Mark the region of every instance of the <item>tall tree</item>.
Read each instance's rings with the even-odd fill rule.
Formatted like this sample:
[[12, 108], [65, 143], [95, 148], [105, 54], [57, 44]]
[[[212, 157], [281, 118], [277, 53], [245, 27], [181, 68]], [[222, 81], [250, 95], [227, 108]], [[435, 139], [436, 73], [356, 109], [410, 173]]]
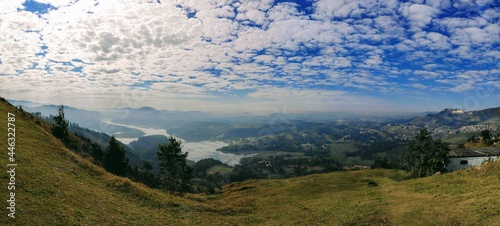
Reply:
[[100, 145], [94, 142], [93, 144], [92, 142], [92, 152], [91, 154], [94, 159], [96, 163], [101, 164], [103, 160], [104, 153], [101, 148]]
[[439, 140], [435, 140], [431, 137], [426, 129], [420, 131], [418, 135], [415, 138], [414, 142], [410, 145], [405, 154], [404, 163], [406, 168], [414, 178], [423, 177], [427, 175], [431, 175], [439, 171], [445, 171], [448, 163], [449, 163], [448, 154], [449, 151], [448, 144]]
[[490, 130], [486, 129], [487, 130], [482, 130], [481, 133], [481, 135], [484, 141], [486, 142], [490, 140], [491, 140], [491, 138], [492, 134], [491, 134]]
[[188, 153], [182, 153], [182, 142], [172, 136], [170, 136], [168, 144], [159, 144], [159, 150], [156, 154], [160, 162], [160, 170], [159, 175], [160, 181], [162, 188], [168, 191], [172, 194], [177, 194], [182, 196], [186, 192], [188, 192], [191, 188], [192, 168], [186, 164], [186, 160]]
[[125, 154], [124, 148], [118, 142], [115, 138], [116, 137], [112, 136], [109, 142], [109, 144], [104, 154], [103, 163], [104, 168], [109, 172], [119, 176], [125, 176], [127, 172], [129, 161]]
[[52, 133], [55, 137], [59, 139], [65, 143], [68, 141], [69, 134], [68, 131], [68, 122], [65, 118], [64, 110], [64, 106], [62, 105], [61, 105], [58, 110], [58, 115], [53, 117], [55, 124], [52, 129]]

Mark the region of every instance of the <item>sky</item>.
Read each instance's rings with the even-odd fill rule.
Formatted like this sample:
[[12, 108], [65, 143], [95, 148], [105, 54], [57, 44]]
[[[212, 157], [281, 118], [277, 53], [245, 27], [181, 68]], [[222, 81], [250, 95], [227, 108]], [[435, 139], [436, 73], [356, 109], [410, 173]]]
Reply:
[[0, 0], [0, 96], [10, 99], [67, 105], [91, 110], [124, 107], [151, 107], [168, 110], [193, 110], [226, 113], [248, 112], [253, 114], [319, 112], [408, 112], [433, 111], [451, 108], [474, 110], [500, 106], [500, 2], [496, 0], [417, 0], [413, 1], [335, 0], [126, 0]]

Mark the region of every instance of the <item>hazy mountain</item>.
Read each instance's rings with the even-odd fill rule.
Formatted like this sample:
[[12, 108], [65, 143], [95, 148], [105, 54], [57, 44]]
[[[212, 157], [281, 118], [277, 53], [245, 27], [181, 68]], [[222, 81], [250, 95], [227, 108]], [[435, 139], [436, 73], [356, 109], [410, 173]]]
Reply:
[[201, 121], [208, 121], [222, 118], [222, 116], [214, 115], [216, 114], [197, 111], [179, 111], [159, 110], [149, 107], [142, 107], [140, 108], [126, 108], [114, 109], [121, 113], [120, 117], [112, 119], [114, 122], [131, 124], [154, 127], [159, 127], [159, 125], [171, 122], [178, 122]]
[[[389, 123], [392, 127], [397, 126], [396, 130], [409, 136], [418, 129], [426, 128], [436, 134], [449, 134], [472, 130], [476, 131], [481, 125], [485, 128], [486, 123], [494, 129], [500, 125], [500, 108], [494, 108], [468, 112], [458, 109], [448, 109], [435, 113], [393, 113], [379, 114], [332, 112], [333, 113], [317, 112], [310, 112], [297, 114], [293, 113], [276, 113], [263, 116], [256, 116], [246, 113], [230, 116], [197, 111], [178, 111], [160, 110], [150, 107], [113, 109], [105, 112], [89, 111], [65, 106], [66, 117], [72, 122], [77, 123], [81, 126], [111, 134], [128, 130], [128, 133], [133, 133], [131, 129], [118, 126], [110, 126], [102, 121], [109, 120], [116, 123], [161, 129], [165, 129], [184, 139], [191, 141], [197, 141], [215, 139], [225, 139], [258, 136], [266, 127], [278, 132], [286, 132], [287, 125], [295, 121], [312, 122], [318, 122], [347, 124], [376, 129], [382, 128], [381, 123]], [[26, 101], [11, 101], [16, 106], [21, 105], [28, 112], [40, 112], [44, 115], [57, 114], [58, 105], [44, 105]], [[462, 128], [465, 126], [477, 126], [473, 128]]]
[[500, 107], [494, 108], [475, 111], [464, 111], [460, 109], [446, 109], [440, 112], [433, 114], [429, 114], [425, 116], [412, 119], [407, 121], [406, 124], [429, 128], [446, 127], [450, 129], [459, 129], [464, 126], [484, 125], [488, 124], [492, 125], [495, 130], [500, 124]]
[[[100, 131], [100, 127], [102, 127], [101, 120], [107, 117], [103, 113], [96, 111], [91, 111], [70, 107], [72, 106], [64, 106], [65, 118], [71, 122], [76, 123], [83, 127]], [[43, 116], [57, 115], [60, 105], [45, 105], [28, 101], [7, 100], [15, 106], [22, 106], [23, 109], [28, 112], [40, 112]]]

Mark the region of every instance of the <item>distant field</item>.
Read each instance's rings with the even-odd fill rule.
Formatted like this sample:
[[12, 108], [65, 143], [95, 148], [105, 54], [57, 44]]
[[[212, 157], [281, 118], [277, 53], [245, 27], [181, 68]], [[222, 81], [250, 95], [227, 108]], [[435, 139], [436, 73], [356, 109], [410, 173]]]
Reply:
[[355, 145], [355, 144], [351, 142], [347, 142], [345, 143], [332, 143], [328, 145], [330, 151], [330, 155], [337, 161], [342, 163], [345, 165], [372, 165], [374, 161], [370, 160], [363, 160], [359, 157], [346, 157], [344, 153], [350, 153], [355, 152], [359, 150]]
[[480, 133], [478, 132], [474, 132], [472, 133], [458, 134], [450, 135], [443, 139], [443, 141], [452, 144], [456, 144], [456, 145], [465, 143], [473, 136], [480, 136]]
[[257, 157], [268, 158], [271, 156], [285, 156], [289, 155], [293, 157], [301, 157], [305, 155], [303, 153], [291, 152], [278, 151], [276, 152], [260, 152], [256, 154]]

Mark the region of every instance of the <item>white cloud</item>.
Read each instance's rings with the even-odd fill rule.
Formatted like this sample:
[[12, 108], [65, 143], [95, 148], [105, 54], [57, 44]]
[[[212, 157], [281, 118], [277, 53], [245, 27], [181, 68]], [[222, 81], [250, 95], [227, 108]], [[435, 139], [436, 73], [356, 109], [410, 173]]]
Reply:
[[474, 83], [470, 82], [466, 83], [460, 84], [454, 87], [450, 88], [450, 91], [455, 92], [461, 93], [467, 91], [474, 89], [475, 85]]
[[388, 105], [388, 103], [384, 101], [369, 97], [357, 96], [352, 95], [344, 91], [324, 90], [300, 89], [291, 89], [270, 87], [268, 88], [263, 88], [249, 94], [247, 95], [252, 99], [261, 100], [265, 103], [274, 104], [276, 106], [287, 106], [290, 110], [302, 112], [306, 112], [315, 109], [321, 111], [358, 111], [366, 107], [372, 108], [371, 111], [376, 111], [382, 107]]
[[424, 5], [407, 3], [408, 4], [403, 4], [401, 8], [400, 7], [401, 14], [407, 18], [408, 19], [411, 26], [411, 29], [416, 31], [420, 30], [429, 24], [431, 21], [439, 11], [438, 9]]
[[429, 87], [425, 85], [417, 83], [410, 85], [415, 88], [420, 89], [426, 90], [430, 88]]
[[[36, 91], [42, 89], [49, 93], [60, 92], [62, 96], [78, 93], [82, 96], [95, 92], [104, 95], [116, 95], [122, 92], [151, 92], [152, 98], [173, 99], [183, 97], [200, 100], [215, 98], [241, 90], [250, 91], [250, 97], [265, 94], [262, 88], [292, 90], [320, 102], [340, 93], [314, 95], [312, 91], [319, 83], [331, 89], [345, 88], [359, 92], [367, 90], [383, 93], [404, 93], [400, 85], [389, 81], [414, 82], [415, 86], [405, 87], [420, 89], [436, 78], [439, 82], [428, 87], [457, 92], [465, 91], [470, 81], [487, 83], [493, 80], [462, 76], [471, 73], [466, 67], [477, 67], [479, 72], [488, 71], [498, 66], [499, 53], [495, 48], [500, 42], [500, 28], [496, 22], [500, 15], [490, 1], [476, 1], [473, 7], [467, 2], [454, 2], [455, 7], [466, 10], [482, 7], [477, 16], [464, 17], [459, 13], [454, 14], [449, 1], [430, 0], [401, 3], [395, 0], [379, 1], [344, 1], [322, 0], [312, 3], [310, 16], [294, 2], [275, 3], [271, 0], [261, 1], [206, 1], [188, 0], [153, 2], [138, 0], [104, 1], [77, 1], [61, 0], [50, 3], [58, 9], [41, 15], [21, 10], [23, 1], [8, 1], [0, 11], [0, 94], [35, 95]], [[292, 92], [279, 91], [306, 103]], [[269, 100], [260, 102], [261, 106], [269, 106]]]

